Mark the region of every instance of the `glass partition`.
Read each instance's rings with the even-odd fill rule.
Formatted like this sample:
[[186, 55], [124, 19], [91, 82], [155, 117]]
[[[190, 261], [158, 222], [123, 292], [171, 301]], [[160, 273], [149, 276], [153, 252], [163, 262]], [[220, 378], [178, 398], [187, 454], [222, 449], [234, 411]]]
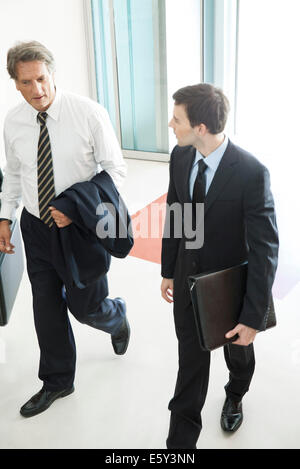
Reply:
[[[165, 0], [92, 0], [95, 49], [97, 72], [97, 79], [98, 99], [108, 110], [111, 118], [116, 128], [116, 98], [118, 102], [120, 125], [121, 144], [123, 149], [146, 152], [168, 153], [167, 75], [166, 68], [165, 11]], [[112, 73], [116, 64], [116, 78]]]

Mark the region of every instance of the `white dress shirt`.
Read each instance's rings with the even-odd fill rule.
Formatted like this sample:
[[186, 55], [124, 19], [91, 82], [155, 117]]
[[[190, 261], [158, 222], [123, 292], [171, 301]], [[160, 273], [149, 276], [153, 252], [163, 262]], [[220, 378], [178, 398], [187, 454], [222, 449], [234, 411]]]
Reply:
[[[52, 153], [55, 189], [57, 195], [75, 183], [90, 180], [99, 170], [107, 170], [116, 185], [119, 189], [126, 175], [126, 164], [107, 112], [100, 104], [90, 99], [56, 89], [56, 96], [51, 106], [46, 111], [48, 115], [46, 123], [49, 133]], [[32, 215], [39, 217], [37, 178], [37, 151], [40, 128], [37, 118], [38, 112], [25, 101], [14, 108], [7, 115], [4, 126], [4, 138], [7, 161], [1, 197], [1, 203], [0, 218], [12, 219], [21, 199], [25, 207]]]

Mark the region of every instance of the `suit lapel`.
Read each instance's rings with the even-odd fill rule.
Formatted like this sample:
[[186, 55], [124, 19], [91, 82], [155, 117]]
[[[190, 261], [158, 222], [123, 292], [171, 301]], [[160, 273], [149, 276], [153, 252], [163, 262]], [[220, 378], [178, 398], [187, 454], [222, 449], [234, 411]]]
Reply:
[[234, 145], [229, 141], [225, 152], [218, 167], [208, 191], [206, 196], [205, 201], [204, 213], [206, 214], [209, 209], [216, 199], [218, 195], [223, 188], [229, 181], [236, 169], [236, 165], [238, 162], [238, 158], [236, 153], [234, 149]]

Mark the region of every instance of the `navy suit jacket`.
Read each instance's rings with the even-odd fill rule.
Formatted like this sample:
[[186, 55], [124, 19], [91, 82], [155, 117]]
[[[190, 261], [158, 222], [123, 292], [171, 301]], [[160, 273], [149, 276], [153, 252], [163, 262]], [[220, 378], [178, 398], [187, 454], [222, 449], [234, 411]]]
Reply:
[[[128, 211], [115, 186], [112, 179], [106, 171], [102, 171], [94, 176], [90, 181], [76, 183], [56, 197], [50, 204], [67, 216], [72, 220], [72, 224], [64, 228], [59, 228], [54, 224], [51, 229], [52, 241], [52, 248], [54, 255], [53, 261], [59, 271], [64, 271], [67, 285], [82, 288], [94, 282], [107, 273], [109, 269], [112, 255], [119, 258], [126, 258], [134, 243], [131, 233], [131, 221]], [[97, 236], [97, 224], [109, 219], [111, 222], [115, 222], [116, 228], [114, 235], [101, 238]]]
[[[204, 244], [202, 248], [193, 250], [186, 250], [186, 239], [173, 236], [162, 240], [162, 277], [174, 279], [174, 312], [183, 315], [182, 311], [187, 307], [191, 307], [191, 301], [187, 279], [188, 275], [223, 269], [248, 261], [247, 289], [239, 322], [258, 330], [263, 330], [278, 261], [278, 236], [273, 198], [270, 188], [269, 171], [255, 157], [229, 141], [227, 148], [223, 156], [207, 194], [204, 205]], [[196, 151], [192, 146], [182, 147], [176, 146], [172, 153], [170, 163], [170, 180], [167, 201], [170, 205], [176, 202], [182, 204], [191, 203], [189, 188], [189, 178]]]

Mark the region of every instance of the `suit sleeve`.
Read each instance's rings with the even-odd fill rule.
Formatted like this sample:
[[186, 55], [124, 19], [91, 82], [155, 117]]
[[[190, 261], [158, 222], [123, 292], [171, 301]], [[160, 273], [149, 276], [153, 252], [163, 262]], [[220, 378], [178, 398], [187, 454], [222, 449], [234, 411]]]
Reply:
[[170, 159], [170, 165], [169, 169], [170, 175], [169, 186], [167, 196], [166, 215], [163, 238], [162, 241], [162, 260], [161, 262], [162, 266], [161, 270], [161, 274], [163, 278], [173, 279], [177, 257], [180, 240], [180, 238], [176, 237], [176, 228], [175, 226], [176, 218], [172, 209], [172, 205], [179, 203], [174, 182], [173, 174], [174, 158], [174, 149]]
[[244, 207], [246, 234], [249, 251], [248, 256], [248, 267], [247, 288], [242, 311], [238, 322], [258, 330], [264, 330], [266, 326], [267, 316], [267, 310], [277, 267], [278, 257], [278, 249], [279, 245], [274, 203], [270, 187], [270, 179], [269, 172], [264, 166], [260, 165], [254, 172], [247, 185], [244, 194]]

